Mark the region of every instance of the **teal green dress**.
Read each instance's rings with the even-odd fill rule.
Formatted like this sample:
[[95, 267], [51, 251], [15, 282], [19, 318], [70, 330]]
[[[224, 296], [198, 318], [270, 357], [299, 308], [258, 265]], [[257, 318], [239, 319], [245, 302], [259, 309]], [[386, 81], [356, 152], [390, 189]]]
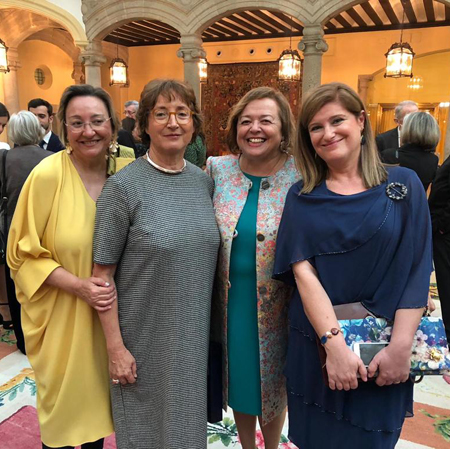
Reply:
[[252, 182], [246, 202], [237, 224], [232, 246], [230, 264], [230, 279], [231, 286], [228, 299], [228, 328], [227, 335], [229, 390], [229, 404], [232, 409], [239, 412], [257, 416], [262, 415], [258, 325], [257, 313], [256, 264], [256, 226], [259, 191], [262, 178], [245, 174]]

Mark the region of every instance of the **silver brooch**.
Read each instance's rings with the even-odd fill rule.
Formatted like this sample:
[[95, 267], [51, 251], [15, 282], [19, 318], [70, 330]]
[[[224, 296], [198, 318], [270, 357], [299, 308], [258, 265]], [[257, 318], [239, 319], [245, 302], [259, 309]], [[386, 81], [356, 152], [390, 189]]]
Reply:
[[398, 182], [393, 182], [389, 184], [388, 184], [386, 188], [386, 193], [389, 198], [393, 200], [401, 200], [405, 198], [408, 192], [408, 191], [407, 187], [403, 184]]

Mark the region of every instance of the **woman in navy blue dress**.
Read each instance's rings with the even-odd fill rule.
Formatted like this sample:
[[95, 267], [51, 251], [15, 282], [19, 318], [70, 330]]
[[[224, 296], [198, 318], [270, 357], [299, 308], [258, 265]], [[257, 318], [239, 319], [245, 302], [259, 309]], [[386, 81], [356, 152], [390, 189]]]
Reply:
[[[304, 179], [293, 186], [288, 193], [278, 235], [274, 277], [298, 285], [290, 306], [290, 331], [286, 373], [288, 393], [289, 438], [302, 449], [341, 448], [350, 444], [354, 448], [381, 449], [394, 448], [399, 438], [404, 418], [413, 414], [413, 385], [409, 377], [411, 349], [414, 335], [427, 302], [429, 282], [432, 268], [430, 221], [426, 198], [421, 182], [413, 171], [399, 167], [385, 168], [380, 162], [363, 102], [352, 89], [340, 83], [332, 83], [313, 89], [304, 100], [298, 128], [298, 146], [294, 156]], [[360, 358], [346, 346], [333, 306], [358, 302], [374, 315], [394, 321], [391, 344], [377, 354], [367, 369]], [[316, 335], [321, 338], [326, 352], [327, 385], [323, 380], [316, 339]]]

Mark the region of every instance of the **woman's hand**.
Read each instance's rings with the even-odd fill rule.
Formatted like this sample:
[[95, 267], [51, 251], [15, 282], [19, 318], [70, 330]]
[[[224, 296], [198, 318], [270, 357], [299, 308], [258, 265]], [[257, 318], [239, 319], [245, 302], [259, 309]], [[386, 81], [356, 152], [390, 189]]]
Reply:
[[326, 343], [325, 348], [327, 353], [326, 366], [328, 375], [329, 387], [333, 390], [343, 390], [347, 391], [358, 388], [358, 379], [357, 374], [359, 373], [361, 380], [367, 381], [367, 370], [362, 361], [346, 344], [342, 336], [335, 336]]
[[120, 383], [122, 385], [135, 383], [137, 377], [136, 362], [134, 358], [124, 345], [119, 348], [119, 349], [108, 351], [109, 359], [109, 368], [110, 376], [114, 384]]
[[411, 364], [410, 360], [411, 354], [411, 350], [401, 349], [394, 344], [391, 343], [377, 354], [369, 365], [368, 370], [369, 377], [373, 377], [378, 370], [378, 376], [376, 379], [376, 384], [381, 386], [404, 383], [409, 379]]
[[79, 279], [76, 286], [75, 291], [76, 295], [82, 299], [99, 312], [105, 311], [111, 309], [111, 304], [117, 299], [116, 291], [114, 283], [109, 283], [98, 277], [91, 277], [89, 278]]
[[428, 296], [428, 300], [427, 307], [428, 311], [430, 314], [436, 310], [436, 306], [434, 300], [432, 299], [430, 293]]

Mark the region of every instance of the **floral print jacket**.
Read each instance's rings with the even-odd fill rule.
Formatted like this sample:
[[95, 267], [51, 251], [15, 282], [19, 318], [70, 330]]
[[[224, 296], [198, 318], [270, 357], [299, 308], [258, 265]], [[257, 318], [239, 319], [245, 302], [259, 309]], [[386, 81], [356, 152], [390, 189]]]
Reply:
[[[272, 279], [272, 275], [275, 252], [276, 237], [284, 206], [286, 195], [291, 185], [300, 179], [291, 155], [283, 167], [274, 175], [261, 180], [258, 204], [256, 254], [258, 323], [259, 333], [261, 381], [262, 417], [265, 425], [281, 413], [286, 406], [285, 380], [283, 373], [287, 344], [287, 334], [288, 330], [287, 315], [288, 303], [293, 289], [281, 282]], [[215, 190], [213, 199], [217, 221], [221, 235], [221, 242], [212, 309], [212, 338], [223, 343], [223, 400], [225, 409], [228, 402], [227, 312], [230, 257], [234, 231], [246, 201], [251, 182], [241, 171], [238, 156], [229, 155], [221, 157], [211, 157], [207, 160], [206, 171], [215, 181]]]

